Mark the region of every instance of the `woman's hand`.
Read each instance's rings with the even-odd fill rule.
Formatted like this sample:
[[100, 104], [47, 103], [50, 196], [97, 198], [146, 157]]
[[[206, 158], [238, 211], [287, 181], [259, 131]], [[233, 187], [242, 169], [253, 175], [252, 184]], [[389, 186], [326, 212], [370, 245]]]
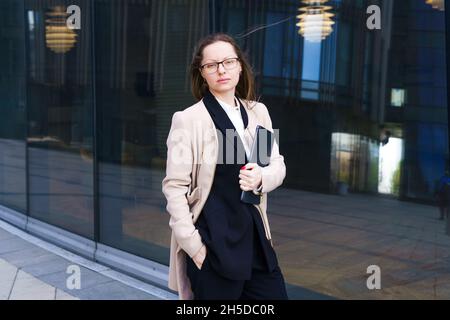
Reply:
[[239, 179], [240, 187], [243, 191], [251, 191], [256, 189], [261, 185], [262, 181], [262, 174], [261, 167], [257, 166], [259, 165], [255, 163], [249, 163], [247, 164], [241, 168], [239, 176], [240, 180]]
[[204, 261], [206, 257], [207, 252], [206, 247], [204, 244], [199, 251], [193, 258], [193, 260], [199, 270], [201, 269]]

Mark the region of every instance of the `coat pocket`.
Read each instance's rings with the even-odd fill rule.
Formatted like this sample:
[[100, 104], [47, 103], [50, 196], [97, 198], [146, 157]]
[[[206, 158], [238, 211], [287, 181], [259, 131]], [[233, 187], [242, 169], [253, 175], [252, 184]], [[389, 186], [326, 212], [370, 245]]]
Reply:
[[189, 205], [192, 205], [193, 203], [201, 198], [201, 190], [198, 186], [192, 190], [189, 190], [186, 196], [187, 200]]

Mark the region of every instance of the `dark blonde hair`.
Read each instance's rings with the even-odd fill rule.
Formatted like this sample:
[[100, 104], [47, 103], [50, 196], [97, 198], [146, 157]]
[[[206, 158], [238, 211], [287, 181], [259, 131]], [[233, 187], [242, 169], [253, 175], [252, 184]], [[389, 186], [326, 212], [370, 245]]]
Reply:
[[236, 87], [236, 96], [239, 98], [251, 101], [256, 101], [255, 86], [254, 75], [251, 67], [245, 55], [232, 37], [224, 33], [216, 33], [207, 36], [200, 40], [195, 48], [190, 69], [191, 85], [191, 90], [193, 95], [196, 99], [201, 100], [205, 93], [208, 86], [201, 74], [200, 69], [203, 56], [203, 51], [206, 46], [221, 41], [230, 43], [233, 47], [238, 57], [242, 67], [242, 73], [239, 81]]

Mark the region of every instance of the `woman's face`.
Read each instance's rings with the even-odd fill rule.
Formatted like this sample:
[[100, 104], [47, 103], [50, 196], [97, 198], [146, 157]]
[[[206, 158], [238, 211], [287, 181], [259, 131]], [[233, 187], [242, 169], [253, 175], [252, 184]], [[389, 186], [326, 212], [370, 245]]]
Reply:
[[[219, 41], [205, 47], [203, 50], [203, 58], [200, 66], [204, 66], [201, 70], [201, 74], [206, 81], [210, 90], [219, 93], [224, 93], [230, 91], [234, 91], [238, 83], [242, 69], [240, 62], [235, 60], [227, 60], [238, 57], [232, 45], [227, 42]], [[215, 63], [225, 61], [223, 64], [219, 64], [216, 71]]]

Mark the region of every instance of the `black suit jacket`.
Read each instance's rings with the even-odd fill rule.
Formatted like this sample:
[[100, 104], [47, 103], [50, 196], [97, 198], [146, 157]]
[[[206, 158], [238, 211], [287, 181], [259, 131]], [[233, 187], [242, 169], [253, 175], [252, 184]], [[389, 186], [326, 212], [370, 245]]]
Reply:
[[[219, 157], [215, 172], [212, 188], [196, 224], [203, 241], [207, 248], [207, 261], [209, 266], [224, 277], [234, 280], [250, 280], [252, 268], [266, 269], [272, 271], [277, 265], [275, 254], [269, 241], [266, 237], [260, 214], [254, 205], [240, 202], [241, 191], [239, 184], [239, 172], [241, 168], [247, 161], [243, 144], [236, 132], [232, 137], [226, 135], [227, 129], [236, 131], [230, 119], [213, 95], [208, 91], [203, 100], [219, 132], [222, 136], [223, 145], [219, 147]], [[245, 128], [249, 122], [245, 108], [241, 104], [240, 108]], [[227, 154], [231, 149], [234, 153], [234, 157], [228, 157], [235, 159], [232, 163], [226, 162]], [[238, 162], [239, 148], [244, 161]]]

